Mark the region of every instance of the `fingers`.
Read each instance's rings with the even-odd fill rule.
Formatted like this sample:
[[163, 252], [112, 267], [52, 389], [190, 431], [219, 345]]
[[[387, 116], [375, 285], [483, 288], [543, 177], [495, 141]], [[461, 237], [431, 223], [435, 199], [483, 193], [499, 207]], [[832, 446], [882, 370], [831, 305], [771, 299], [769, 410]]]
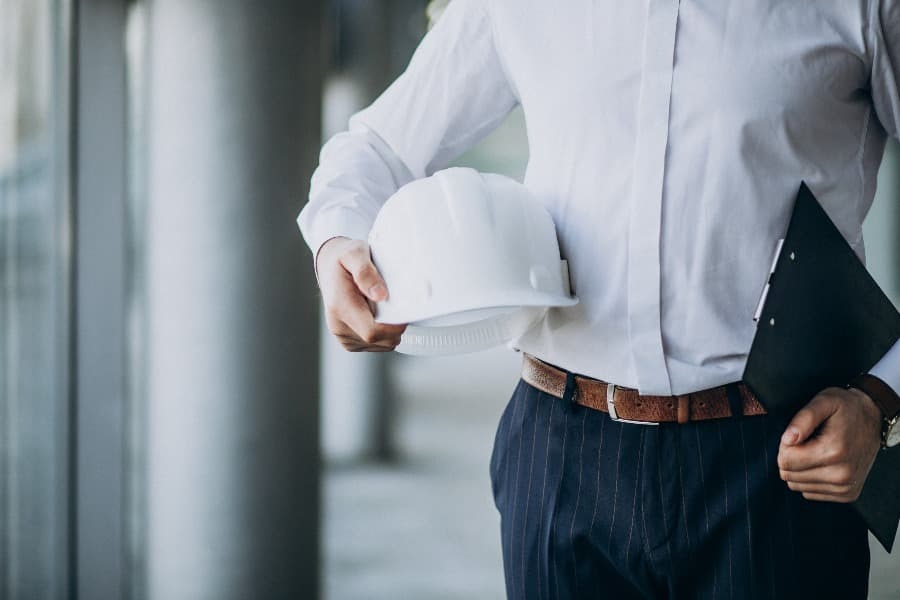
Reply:
[[383, 279], [372, 262], [370, 257], [368, 245], [360, 244], [353, 247], [341, 256], [340, 263], [351, 275], [359, 291], [372, 301], [377, 302], [386, 300], [388, 296], [388, 291]]
[[345, 297], [346, 303], [339, 309], [333, 312], [329, 322], [329, 328], [345, 349], [349, 351], [391, 351], [400, 343], [401, 337], [405, 329], [406, 325], [392, 325], [376, 323], [365, 300], [359, 293], [355, 291]]
[[849, 503], [855, 501], [859, 496], [847, 495], [838, 495], [824, 494], [812, 492], [804, 492], [802, 495], [806, 500], [824, 502], [828, 502]]
[[396, 347], [400, 342], [405, 326], [386, 325], [373, 322], [370, 313], [367, 320], [363, 313], [354, 312], [352, 316], [347, 319], [351, 322], [346, 322], [332, 329], [332, 333], [341, 341], [353, 342], [373, 346]]
[[819, 426], [838, 410], [840, 406], [839, 399], [829, 394], [824, 393], [818, 395], [796, 414], [786, 429], [782, 437], [782, 444], [789, 446], [802, 443], [811, 437]]
[[837, 495], [842, 496], [851, 492], [853, 486], [847, 485], [832, 484], [826, 483], [804, 483], [788, 482], [788, 486], [791, 490], [803, 493], [813, 493], [825, 495]]
[[851, 502], [857, 499], [862, 489], [862, 482], [855, 477], [853, 469], [844, 464], [840, 464], [797, 472], [781, 471], [780, 476], [786, 482], [789, 489], [802, 494], [806, 499], [820, 501], [843, 502]]
[[790, 490], [800, 493], [808, 500], [826, 501], [835, 502], [851, 502], [856, 500], [861, 493], [862, 487], [858, 482], [840, 483], [820, 482], [810, 482], [806, 483], [791, 481], [787, 481], [787, 485]]
[[368, 344], [357, 339], [359, 338], [347, 336], [336, 336], [336, 337], [346, 351], [353, 352], [392, 352], [396, 346], [395, 344], [387, 345], [377, 345]]
[[778, 457], [778, 465], [781, 470], [794, 472], [823, 467], [835, 462], [839, 459], [838, 449], [834, 447], [826, 440], [815, 438], [802, 444], [794, 446], [783, 445], [779, 448]]
[[366, 299], [355, 290], [350, 290], [344, 296], [344, 301], [338, 309], [338, 318], [351, 329], [358, 339], [369, 344], [377, 344], [398, 339], [405, 329], [405, 326], [376, 323]]
[[347, 327], [344, 333], [340, 333], [333, 331], [335, 337], [345, 350], [352, 352], [370, 351], [377, 352], [387, 352], [392, 351], [401, 343], [401, 338], [399, 335], [375, 340], [369, 337], [370, 341], [364, 339]]
[[374, 322], [372, 303], [387, 300], [387, 289], [383, 279], [370, 259], [369, 246], [362, 241], [336, 237], [335, 241], [326, 242], [319, 254], [319, 279], [326, 310], [326, 320], [330, 331], [347, 351], [362, 351], [380, 352], [393, 350], [399, 343], [406, 326], [382, 324]]
[[798, 472], [789, 472], [783, 471], [779, 474], [791, 490], [805, 494], [829, 495], [837, 497], [835, 501], [851, 501], [856, 499], [861, 491], [865, 475], [860, 475], [847, 465], [841, 464]]
[[790, 489], [800, 493], [808, 500], [839, 502], [852, 502], [859, 497], [878, 448], [878, 429], [880, 413], [870, 413], [870, 407], [851, 391], [830, 387], [818, 395], [796, 415], [784, 433], [778, 454], [779, 474]]
[[800, 484], [819, 483], [826, 483], [834, 485], [849, 485], [854, 483], [851, 469], [842, 465], [830, 465], [803, 471], [791, 471], [781, 470], [780, 475], [783, 480]]

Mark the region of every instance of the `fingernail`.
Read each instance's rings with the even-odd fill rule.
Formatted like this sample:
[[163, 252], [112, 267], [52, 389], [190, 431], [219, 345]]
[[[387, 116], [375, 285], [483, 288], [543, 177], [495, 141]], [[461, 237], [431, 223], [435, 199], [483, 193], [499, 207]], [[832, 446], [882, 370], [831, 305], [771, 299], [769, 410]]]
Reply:
[[794, 428], [790, 428], [786, 430], [781, 439], [781, 442], [788, 445], [791, 445], [795, 443], [799, 436], [799, 432]]
[[369, 289], [368, 294], [372, 299], [378, 301], [383, 300], [386, 296], [386, 289], [384, 285], [379, 283], [373, 286]]

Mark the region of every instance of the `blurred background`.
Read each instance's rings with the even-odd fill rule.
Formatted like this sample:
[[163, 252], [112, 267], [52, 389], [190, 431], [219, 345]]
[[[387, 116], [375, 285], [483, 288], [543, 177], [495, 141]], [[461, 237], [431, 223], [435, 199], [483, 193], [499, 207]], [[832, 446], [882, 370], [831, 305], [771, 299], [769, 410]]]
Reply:
[[[487, 466], [496, 423], [518, 377], [519, 356], [504, 349], [447, 359], [348, 355], [329, 339], [321, 322], [311, 257], [294, 225], [323, 139], [345, 128], [348, 116], [371, 101], [402, 69], [442, 4], [416, 0], [0, 0], [0, 599], [502, 598], [499, 520], [491, 501]], [[865, 227], [870, 269], [897, 304], [900, 292], [900, 151], [892, 144], [884, 161], [877, 200]], [[528, 157], [523, 118], [518, 110], [487, 140], [460, 159], [459, 163], [520, 178]], [[899, 560], [873, 545], [872, 598], [900, 598]]]

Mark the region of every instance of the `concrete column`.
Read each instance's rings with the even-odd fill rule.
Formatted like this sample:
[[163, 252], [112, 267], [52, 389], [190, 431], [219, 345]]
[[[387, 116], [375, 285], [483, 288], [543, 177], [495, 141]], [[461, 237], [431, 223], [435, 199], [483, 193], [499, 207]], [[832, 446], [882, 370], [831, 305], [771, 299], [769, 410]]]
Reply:
[[147, 469], [147, 597], [165, 599], [317, 598], [319, 593], [318, 302], [311, 262], [293, 221], [307, 194], [308, 179], [319, 148], [321, 102], [323, 3], [288, 0], [152, 0], [149, 61], [149, 157], [147, 219]]
[[79, 3], [74, 13], [77, 44], [75, 121], [74, 194], [74, 279], [73, 366], [74, 402], [70, 402], [70, 493], [73, 497], [70, 515], [70, 594], [79, 598], [120, 598], [126, 587], [122, 550], [125, 538], [126, 500], [124, 492], [125, 463], [126, 309], [126, 160], [127, 154], [124, 31], [125, 4], [108, 0], [94, 0]]
[[[351, 115], [371, 103], [405, 67], [425, 30], [424, 4], [417, 0], [343, 0], [335, 3], [337, 23], [333, 44], [342, 49], [340, 60], [327, 85], [323, 137], [327, 139], [346, 128]], [[323, 318], [322, 368], [323, 386], [322, 425], [323, 447], [326, 458], [331, 462], [344, 463], [368, 459], [388, 461], [397, 456], [395, 433], [398, 414], [390, 384], [389, 372], [391, 356], [381, 354], [348, 353], [329, 335]]]

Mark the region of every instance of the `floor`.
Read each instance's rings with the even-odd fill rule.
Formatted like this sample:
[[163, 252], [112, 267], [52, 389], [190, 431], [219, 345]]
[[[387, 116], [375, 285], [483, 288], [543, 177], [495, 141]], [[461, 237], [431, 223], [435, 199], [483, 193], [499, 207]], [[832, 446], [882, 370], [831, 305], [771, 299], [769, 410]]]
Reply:
[[[520, 356], [503, 348], [461, 357], [429, 358], [396, 357], [391, 366], [392, 379], [401, 401], [401, 417], [397, 432], [403, 460], [391, 466], [361, 465], [329, 469], [325, 485], [325, 588], [327, 600], [466, 599], [490, 600], [504, 598], [499, 541], [499, 520], [490, 495], [488, 464], [496, 423], [517, 379]], [[892, 557], [873, 544], [871, 600], [900, 600], [900, 549]]]
[[[345, 466], [332, 470], [326, 480], [326, 597], [331, 600], [503, 598], [503, 587], [499, 540], [499, 520], [490, 495], [488, 464], [496, 422], [517, 380], [518, 355], [501, 349], [467, 357], [433, 359], [398, 357], [393, 366], [394, 385], [402, 400], [399, 442], [404, 458], [399, 464], [388, 466]], [[441, 371], [454, 385], [439, 385]]]

